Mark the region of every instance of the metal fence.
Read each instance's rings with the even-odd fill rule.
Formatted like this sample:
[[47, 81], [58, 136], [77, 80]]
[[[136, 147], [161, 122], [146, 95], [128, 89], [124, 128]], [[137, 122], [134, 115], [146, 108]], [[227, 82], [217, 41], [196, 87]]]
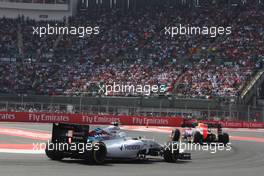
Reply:
[[26, 102], [22, 101], [20, 102], [16, 102], [0, 101], [0, 111], [18, 111], [41, 112], [46, 112], [69, 113], [99, 114], [127, 115], [152, 116], [167, 116], [171, 117], [176, 116], [182, 116], [186, 118], [211, 119], [221, 120], [220, 119], [232, 120], [255, 121], [264, 122], [264, 107], [258, 107], [239, 105], [232, 104], [220, 106], [221, 107], [216, 108], [209, 106], [209, 104], [207, 108], [195, 108], [186, 105], [184, 108], [172, 108], [160, 105], [160, 107], [149, 107], [137, 105], [132, 106], [112, 105], [111, 103], [107, 104], [87, 105], [79, 104], [75, 104], [65, 103], [67, 104], [59, 103], [54, 103], [32, 102]]

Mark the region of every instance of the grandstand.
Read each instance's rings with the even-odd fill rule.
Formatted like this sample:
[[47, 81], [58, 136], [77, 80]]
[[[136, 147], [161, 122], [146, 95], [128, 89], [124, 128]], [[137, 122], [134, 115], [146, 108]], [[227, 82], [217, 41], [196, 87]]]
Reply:
[[[59, 0], [0, 0], [0, 64], [0, 74], [1, 109], [8, 109], [12, 103], [11, 110], [22, 109], [35, 109], [34, 104], [41, 110], [53, 109], [60, 104], [58, 110], [67, 111], [68, 105], [73, 106], [74, 112], [117, 113], [154, 115], [178, 115], [209, 118], [238, 119], [263, 121], [264, 113], [262, 97], [263, 99], [264, 25], [264, 8], [262, 0], [214, 0], [210, 1], [200, 0], [193, 1], [185, 0], [111, 0], [107, 1], [97, 0], [65, 1]], [[195, 26], [231, 26], [232, 34], [228, 36], [217, 36], [213, 38], [202, 35], [185, 35], [172, 38], [164, 34], [164, 27], [174, 24], [187, 24]], [[62, 26], [100, 26], [100, 34], [87, 36], [81, 38], [74, 35], [48, 35], [42, 38], [36, 35], [32, 35], [32, 27], [37, 26], [47, 26], [48, 24]], [[120, 93], [113, 92], [107, 95], [99, 91], [101, 85], [113, 85], [113, 83], [132, 85], [166, 85], [166, 92], [162, 93], [151, 92], [150, 96], [132, 92]]]
[[62, 20], [66, 17], [69, 17], [74, 15], [77, 13], [77, 9], [78, 1], [72, 0], [0, 0], [0, 17], [14, 18], [18, 18], [20, 16], [36, 20]]

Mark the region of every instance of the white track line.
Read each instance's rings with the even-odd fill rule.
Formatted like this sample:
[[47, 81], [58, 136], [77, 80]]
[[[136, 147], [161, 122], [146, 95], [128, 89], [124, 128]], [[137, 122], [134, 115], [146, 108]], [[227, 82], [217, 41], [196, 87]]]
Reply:
[[19, 149], [0, 149], [0, 153], [4, 153], [19, 154], [45, 154], [45, 151], [43, 150], [33, 150]]

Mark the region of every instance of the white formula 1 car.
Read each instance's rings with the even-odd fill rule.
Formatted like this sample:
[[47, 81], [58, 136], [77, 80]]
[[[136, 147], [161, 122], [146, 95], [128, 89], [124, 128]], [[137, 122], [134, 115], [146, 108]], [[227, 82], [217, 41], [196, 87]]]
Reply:
[[162, 145], [151, 139], [147, 139], [139, 137], [135, 138], [127, 137], [125, 133], [121, 131], [119, 125], [115, 124], [104, 129], [99, 128], [89, 131], [89, 125], [67, 124], [58, 123], [60, 124], [53, 124], [52, 137], [51, 141], [47, 143], [46, 148], [46, 154], [50, 159], [55, 160], [61, 160], [64, 158], [83, 159], [92, 164], [103, 164], [106, 160], [121, 159], [133, 159], [145, 160], [149, 156], [159, 156], [163, 158], [167, 162], [176, 162], [178, 159], [183, 160], [191, 160], [191, 153], [184, 153], [184, 151], [180, 151], [178, 145], [178, 141], [180, 137], [180, 131], [176, 129], [172, 133], [170, 142], [169, 140], [166, 144]]

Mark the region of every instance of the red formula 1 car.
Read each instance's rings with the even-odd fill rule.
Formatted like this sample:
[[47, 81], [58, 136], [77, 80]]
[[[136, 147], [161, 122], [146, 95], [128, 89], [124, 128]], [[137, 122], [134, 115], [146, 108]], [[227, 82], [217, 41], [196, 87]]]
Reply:
[[229, 136], [228, 134], [223, 132], [222, 129], [222, 127], [220, 123], [213, 124], [211, 123], [194, 123], [190, 124], [185, 124], [183, 125], [184, 129], [182, 133], [182, 140], [185, 141], [193, 143], [197, 143], [201, 144], [206, 143], [222, 143], [225, 145], [229, 143]]

